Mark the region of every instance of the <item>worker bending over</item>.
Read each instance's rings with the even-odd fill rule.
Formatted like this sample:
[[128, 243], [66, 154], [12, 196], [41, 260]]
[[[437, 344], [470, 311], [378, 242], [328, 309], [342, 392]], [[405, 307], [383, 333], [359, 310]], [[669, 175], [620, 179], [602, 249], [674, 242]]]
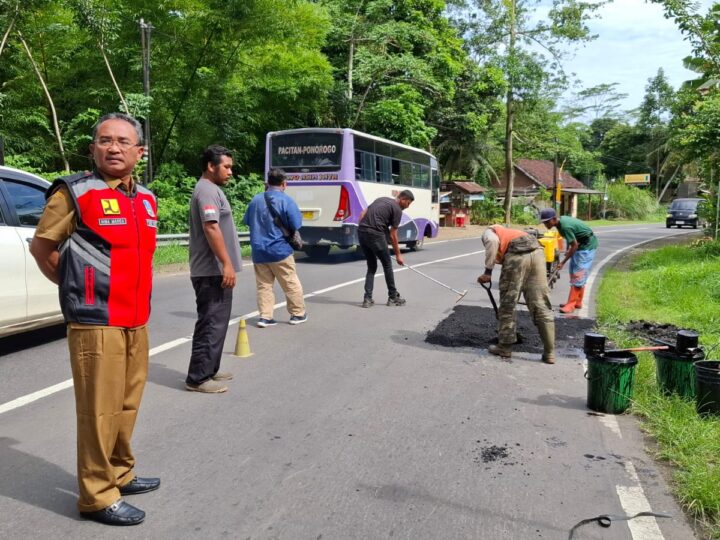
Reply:
[[512, 346], [517, 340], [515, 308], [522, 292], [533, 321], [539, 332], [543, 345], [542, 361], [549, 364], [555, 364], [555, 328], [546, 275], [544, 252], [536, 238], [526, 232], [494, 224], [484, 232], [482, 239], [485, 249], [485, 272], [477, 278], [479, 283], [490, 283], [494, 264], [502, 265], [499, 284], [500, 295], [498, 345], [491, 345], [488, 350], [492, 354], [507, 358], [511, 358]]

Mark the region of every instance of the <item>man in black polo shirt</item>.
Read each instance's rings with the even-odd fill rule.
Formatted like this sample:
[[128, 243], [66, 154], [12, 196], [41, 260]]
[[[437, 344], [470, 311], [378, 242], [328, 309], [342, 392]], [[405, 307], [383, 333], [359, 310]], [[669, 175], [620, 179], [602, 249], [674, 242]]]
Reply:
[[401, 306], [406, 303], [405, 299], [401, 298], [395, 286], [391, 259], [388, 249], [388, 240], [387, 235], [389, 227], [390, 240], [395, 254], [397, 263], [402, 266], [404, 262], [399, 249], [397, 232], [401, 219], [403, 210], [407, 209], [414, 200], [414, 196], [410, 190], [402, 190], [395, 200], [389, 197], [382, 197], [377, 199], [362, 213], [359, 226], [359, 238], [360, 244], [367, 261], [367, 272], [365, 282], [365, 293], [362, 307], [369, 308], [374, 304], [372, 297], [374, 282], [374, 277], [377, 270], [377, 259], [381, 261], [388, 290], [387, 306]]

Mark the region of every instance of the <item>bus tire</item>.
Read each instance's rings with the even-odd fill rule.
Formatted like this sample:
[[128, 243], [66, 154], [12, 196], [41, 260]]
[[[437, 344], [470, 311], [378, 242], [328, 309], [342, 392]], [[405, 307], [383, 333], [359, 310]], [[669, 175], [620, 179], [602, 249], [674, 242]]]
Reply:
[[424, 235], [419, 238], [419, 239], [415, 241], [409, 242], [406, 244], [408, 248], [412, 251], [419, 251], [423, 249], [424, 245], [425, 236]]
[[311, 258], [322, 258], [328, 256], [331, 246], [327, 245], [314, 245], [312, 246], [308, 246], [303, 249], [307, 256]]

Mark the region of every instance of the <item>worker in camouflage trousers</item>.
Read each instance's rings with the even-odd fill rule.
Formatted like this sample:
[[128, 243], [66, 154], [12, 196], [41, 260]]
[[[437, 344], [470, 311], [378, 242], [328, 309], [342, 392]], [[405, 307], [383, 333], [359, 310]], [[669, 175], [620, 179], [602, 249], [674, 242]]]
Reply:
[[517, 341], [515, 308], [522, 292], [533, 321], [539, 332], [543, 345], [542, 362], [549, 364], [555, 364], [555, 327], [546, 275], [544, 252], [536, 238], [526, 232], [495, 225], [486, 230], [482, 237], [485, 250], [485, 272], [477, 278], [480, 284], [491, 282], [493, 268], [496, 263], [502, 265], [499, 285], [500, 293], [498, 345], [491, 345], [488, 350], [492, 354], [505, 358], [510, 358], [513, 344]]

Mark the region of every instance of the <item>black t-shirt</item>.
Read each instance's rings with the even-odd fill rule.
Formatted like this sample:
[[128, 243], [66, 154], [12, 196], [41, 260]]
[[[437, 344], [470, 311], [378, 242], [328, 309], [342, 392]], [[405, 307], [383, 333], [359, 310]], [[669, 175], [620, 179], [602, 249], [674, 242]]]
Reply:
[[394, 198], [382, 197], [377, 199], [369, 205], [365, 214], [359, 225], [359, 232], [375, 234], [386, 234], [389, 227], [398, 228], [402, 217], [402, 209]]

